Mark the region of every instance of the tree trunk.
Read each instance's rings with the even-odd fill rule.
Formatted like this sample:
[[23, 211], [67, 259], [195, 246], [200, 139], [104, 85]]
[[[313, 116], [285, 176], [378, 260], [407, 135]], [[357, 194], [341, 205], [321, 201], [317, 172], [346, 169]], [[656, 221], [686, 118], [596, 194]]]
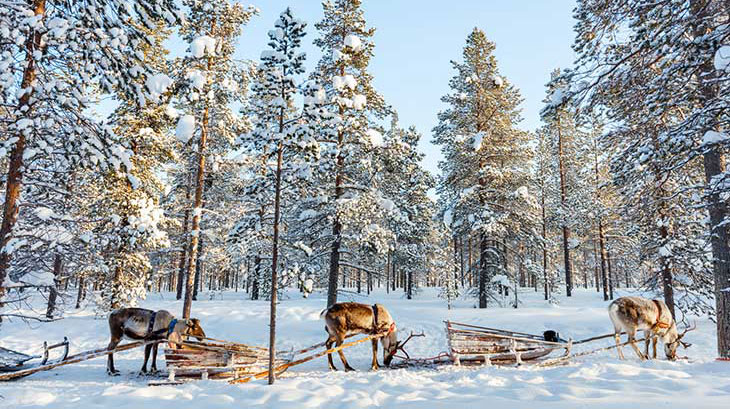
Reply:
[[184, 216], [182, 230], [181, 256], [179, 261], [176, 291], [176, 300], [181, 300], [183, 293], [183, 286], [185, 278], [187, 256], [189, 251], [189, 233], [188, 228], [190, 213], [189, 205], [190, 201], [190, 186], [192, 183], [192, 172], [188, 172], [188, 182], [186, 186], [185, 200], [186, 208], [184, 212]]
[[202, 236], [198, 240], [197, 251], [198, 257], [196, 258], [195, 267], [194, 277], [193, 294], [192, 299], [197, 300], [199, 290], [201, 290], [204, 283], [202, 275], [203, 275], [202, 267], [203, 261], [203, 257], [202, 256], [204, 248]]
[[76, 303], [75, 308], [78, 309], [80, 308], [81, 302], [84, 298], [84, 291], [85, 281], [83, 276], [79, 276], [79, 278], [77, 284], [77, 299]]
[[543, 187], [541, 198], [542, 228], [542, 241], [543, 263], [544, 292], [545, 301], [549, 299], [548, 267], [547, 237], [547, 223], [545, 203], [545, 192]]
[[606, 254], [608, 271], [609, 291], [609, 299], [612, 300], [614, 299], [614, 284], [613, 279], [612, 266], [610, 253], [607, 249]]
[[566, 208], [567, 195], [565, 169], [563, 150], [563, 144], [562, 135], [560, 127], [560, 120], [558, 115], [557, 125], [558, 145], [558, 155], [561, 197], [561, 213], [563, 248], [563, 252], [566, 286], [566, 296], [571, 297], [573, 284], [572, 279], [572, 266], [570, 256], [569, 242], [570, 236], [570, 230], [567, 225]]
[[413, 273], [410, 269], [407, 273], [407, 299], [412, 299], [413, 289]]
[[[723, 174], [726, 170], [726, 158], [721, 146], [715, 145], [705, 152], [703, 156], [703, 162], [708, 193], [705, 197], [710, 217], [710, 232], [713, 262], [717, 324], [717, 343], [718, 353], [721, 358], [730, 359], [730, 249], [728, 227], [724, 222], [727, 215], [727, 207], [725, 202], [721, 197], [721, 192], [713, 185], [717, 176]], [[709, 106], [720, 97], [716, 71], [714, 69], [712, 59], [708, 59], [699, 67], [698, 74], [700, 100], [698, 105], [705, 107]], [[692, 0], [689, 5], [695, 22], [692, 33], [698, 38], [707, 34], [706, 22], [715, 8], [708, 4], [713, 0]], [[708, 121], [710, 127], [717, 131], [725, 131], [716, 124]], [[698, 138], [700, 140], [709, 128], [702, 130]]]
[[[2, 223], [0, 227], [0, 249], [5, 249], [8, 243], [12, 238], [13, 230], [17, 221], [19, 211], [18, 202], [22, 188], [23, 166], [23, 158], [26, 146], [26, 137], [23, 132], [18, 132], [12, 136], [18, 138], [10, 153], [5, 188], [5, 196]], [[27, 117], [31, 114], [32, 107], [30, 101], [33, 93], [31, 84], [35, 82], [37, 74], [36, 57], [35, 52], [42, 52], [41, 38], [41, 30], [31, 32], [25, 44], [25, 65], [21, 83], [19, 89], [30, 89], [19, 98], [18, 111]], [[5, 291], [1, 284], [5, 281], [10, 265], [11, 254], [0, 250], [0, 301]], [[33, 0], [32, 7], [34, 14], [42, 20], [45, 13], [46, 0]]]
[[258, 300], [260, 295], [260, 288], [259, 284], [260, 278], [260, 271], [261, 263], [262, 259], [258, 253], [254, 260], [254, 272], [252, 281], [251, 286], [251, 300]]
[[192, 220], [190, 244], [190, 255], [188, 261], [184, 304], [182, 314], [183, 318], [189, 318], [192, 305], [194, 289], [195, 268], [197, 263], [201, 220], [205, 171], [205, 153], [207, 141], [209, 114], [209, 110], [207, 106], [203, 114], [203, 120], [201, 126], [201, 135], [199, 143], [197, 174], [196, 187], [194, 197], [193, 216]]
[[59, 286], [62, 273], [62, 258], [60, 253], [56, 253], [54, 259], [54, 265], [53, 269], [54, 277], [54, 285], [50, 289], [50, 291], [47, 305], [46, 318], [52, 319], [56, 307], [56, 303], [58, 292], [57, 287]]
[[600, 262], [601, 276], [602, 280], [603, 296], [604, 301], [607, 301], [609, 299], [608, 288], [606, 251], [604, 240], [604, 233], [602, 220], [599, 217], [598, 224], [599, 246]]
[[479, 308], [487, 308], [487, 286], [488, 272], [487, 241], [486, 234], [482, 232], [480, 235], [480, 257], [479, 280]]
[[[275, 180], [275, 195], [274, 210], [273, 233], [272, 263], [271, 278], [270, 317], [269, 345], [268, 380], [269, 386], [275, 382], [275, 374], [274, 370], [275, 362], [275, 346], [276, 324], [276, 305], [278, 298], [278, 279], [277, 272], [278, 262], [279, 226], [280, 214], [281, 192], [282, 167], [283, 157], [283, 141], [279, 140], [277, 154], [277, 166]], [[283, 120], [284, 114], [283, 107], [279, 119], [279, 130], [280, 134], [284, 132]]]

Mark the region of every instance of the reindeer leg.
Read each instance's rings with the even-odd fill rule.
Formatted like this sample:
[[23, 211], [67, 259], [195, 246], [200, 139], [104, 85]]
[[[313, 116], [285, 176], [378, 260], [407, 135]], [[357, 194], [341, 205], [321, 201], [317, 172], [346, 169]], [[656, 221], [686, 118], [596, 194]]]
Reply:
[[649, 347], [652, 340], [653, 339], [650, 332], [648, 331], [644, 331], [645, 341], [645, 350], [644, 354], [647, 359], [650, 359], [649, 351]]
[[[337, 372], [337, 368], [334, 366], [333, 362], [332, 355], [333, 354], [329, 353], [327, 354], [329, 369]], [[331, 349], [331, 348], [335, 341], [334, 337], [330, 335], [326, 341], [325, 345], [327, 350]]]
[[142, 367], [140, 371], [141, 374], [146, 374], [147, 372], [147, 365], [152, 347], [152, 345], [148, 344], [149, 345], [145, 345], [145, 349], [143, 366]]
[[619, 345], [621, 344], [620, 337], [620, 332], [616, 332], [614, 336], [616, 344], [616, 347], [618, 354], [620, 360], [625, 360], [625, 358], [622, 351], [622, 347]]
[[639, 348], [636, 344], [636, 338], [635, 340], [636, 331], [634, 330], [633, 332], [629, 331], [628, 334], [628, 338], [630, 345], [634, 350], [641, 360], [645, 360], [646, 358], [642, 353]]
[[158, 345], [160, 345], [156, 343], [152, 345], [152, 359], [151, 372], [153, 373], [157, 373], [158, 369], [156, 363], [156, 359], [158, 352]]
[[[108, 345], [107, 350], [111, 350], [115, 349], [120, 342], [123, 335], [121, 330], [115, 330], [110, 327], [111, 337], [110, 343]], [[107, 373], [110, 375], [119, 375], [119, 371], [115, 369], [113, 357], [113, 353], [108, 355], [107, 366]]]
[[[351, 367], [347, 361], [343, 351], [341, 348], [338, 352], [338, 353], [343, 364], [345, 368], [345, 371], [354, 371], [354, 368]], [[344, 341], [344, 336], [339, 336], [338, 334], [336, 341], [336, 346], [339, 346], [338, 347], [342, 345]]]
[[372, 351], [373, 355], [372, 356], [372, 361], [371, 368], [374, 372], [375, 371], [379, 369], [379, 367], [377, 359], [377, 351], [378, 347], [377, 346], [378, 341], [377, 339], [373, 339], [371, 340], [372, 344]]
[[658, 337], [654, 336], [652, 340], [653, 354], [653, 359], [656, 359], [657, 357], [657, 349]]

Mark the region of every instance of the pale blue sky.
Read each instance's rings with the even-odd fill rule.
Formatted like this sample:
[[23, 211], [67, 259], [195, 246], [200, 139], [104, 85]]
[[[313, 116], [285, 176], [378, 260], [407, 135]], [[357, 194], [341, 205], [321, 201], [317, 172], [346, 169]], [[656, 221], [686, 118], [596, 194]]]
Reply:
[[[544, 95], [544, 87], [553, 68], [570, 66], [573, 60], [571, 45], [574, 37], [572, 11], [575, 5], [574, 0], [363, 0], [363, 8], [368, 25], [376, 28], [375, 52], [370, 71], [373, 75], [375, 87], [398, 112], [402, 126], [414, 125], [423, 134], [421, 149], [427, 154], [423, 165], [435, 174], [440, 157], [439, 148], [431, 145], [431, 129], [437, 124], [436, 113], [443, 108], [439, 98], [448, 92], [448, 82], [453, 74], [449, 60], [460, 59], [467, 35], [475, 26], [484, 30], [490, 40], [496, 43], [496, 55], [502, 75], [519, 88], [524, 98], [522, 129], [533, 130], [540, 125], [539, 113]], [[309, 70], [321, 55], [311, 42], [316, 36], [314, 23], [322, 18], [321, 2], [317, 0], [250, 0], [261, 11], [244, 29], [238, 48], [238, 57], [258, 59], [267, 42], [267, 35], [281, 11], [290, 5], [294, 14], [308, 23], [304, 46], [308, 56], [306, 65]]]

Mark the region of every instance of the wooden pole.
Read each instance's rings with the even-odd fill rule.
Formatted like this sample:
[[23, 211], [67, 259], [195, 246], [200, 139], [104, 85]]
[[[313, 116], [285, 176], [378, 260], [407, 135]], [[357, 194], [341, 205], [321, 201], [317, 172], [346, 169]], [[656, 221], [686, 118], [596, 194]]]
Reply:
[[[289, 368], [289, 367], [304, 363], [319, 357], [336, 352], [351, 346], [387, 335], [387, 333], [381, 333], [379, 334], [373, 334], [358, 340], [346, 343], [334, 348], [329, 349], [307, 357], [277, 366], [274, 370], [276, 372], [281, 372]], [[235, 379], [228, 382], [232, 384], [245, 383], [255, 379], [261, 379], [270, 375], [268, 370], [250, 376], [246, 378]]]

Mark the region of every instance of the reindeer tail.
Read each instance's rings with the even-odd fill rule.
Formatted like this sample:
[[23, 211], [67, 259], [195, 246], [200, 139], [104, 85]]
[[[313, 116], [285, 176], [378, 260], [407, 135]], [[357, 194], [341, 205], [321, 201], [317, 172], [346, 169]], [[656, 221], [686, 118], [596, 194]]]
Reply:
[[320, 314], [320, 319], [324, 319], [327, 312], [328, 312], [329, 308], [330, 307], [323, 309]]

